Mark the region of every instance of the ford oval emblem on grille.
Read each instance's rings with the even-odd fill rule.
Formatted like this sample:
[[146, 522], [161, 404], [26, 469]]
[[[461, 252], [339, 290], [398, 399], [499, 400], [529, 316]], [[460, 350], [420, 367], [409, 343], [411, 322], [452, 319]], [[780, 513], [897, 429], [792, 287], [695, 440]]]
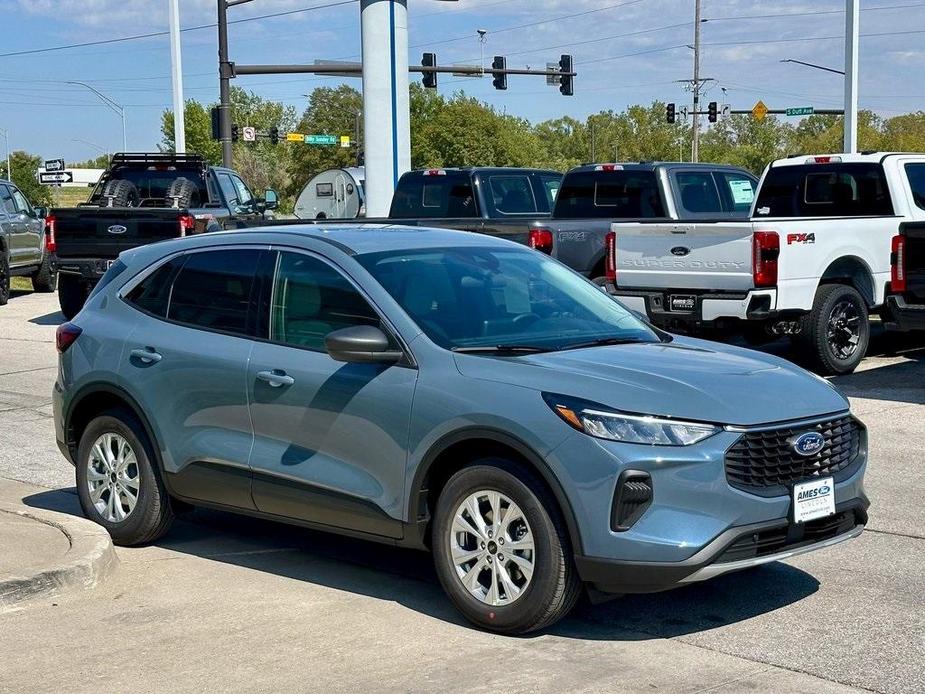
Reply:
[[107, 231], [112, 234], [122, 234], [126, 233], [127, 229], [124, 225], [113, 225], [108, 227]]
[[677, 256], [687, 256], [691, 251], [688, 247], [679, 246], [671, 249], [672, 255]]
[[793, 440], [792, 445], [793, 450], [799, 455], [805, 457], [809, 457], [815, 455], [821, 451], [825, 445], [825, 438], [819, 432], [807, 432], [800, 435]]

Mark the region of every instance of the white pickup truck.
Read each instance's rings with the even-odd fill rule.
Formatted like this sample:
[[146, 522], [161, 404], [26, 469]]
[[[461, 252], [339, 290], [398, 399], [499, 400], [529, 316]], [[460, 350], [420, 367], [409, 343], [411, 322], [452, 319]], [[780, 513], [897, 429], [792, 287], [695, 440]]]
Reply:
[[867, 351], [870, 332], [869, 312], [882, 310], [890, 290], [892, 241], [904, 224], [925, 221], [925, 154], [862, 153], [791, 157], [771, 163], [762, 177], [749, 221], [643, 222], [614, 223], [607, 243], [610, 254], [607, 269], [618, 299], [628, 307], [647, 314], [654, 324], [677, 331], [738, 331], [754, 342], [789, 334], [822, 373], [837, 374], [853, 372]]

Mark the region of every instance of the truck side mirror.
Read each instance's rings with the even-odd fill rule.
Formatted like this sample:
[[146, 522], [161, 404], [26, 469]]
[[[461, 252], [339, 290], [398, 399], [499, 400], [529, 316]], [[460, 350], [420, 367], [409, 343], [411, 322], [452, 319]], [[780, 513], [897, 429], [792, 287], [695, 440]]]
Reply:
[[265, 210], [276, 210], [279, 206], [279, 200], [278, 193], [272, 189], [267, 189], [265, 192], [263, 201]]
[[47, 217], [48, 213], [48, 208], [41, 206], [32, 208], [34, 209], [34, 215], [37, 219], [41, 219], [43, 220]]

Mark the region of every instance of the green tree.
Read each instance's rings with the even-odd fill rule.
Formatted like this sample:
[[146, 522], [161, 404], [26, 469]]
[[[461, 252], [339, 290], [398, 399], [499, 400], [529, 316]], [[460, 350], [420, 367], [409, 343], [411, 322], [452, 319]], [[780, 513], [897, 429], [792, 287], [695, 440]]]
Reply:
[[[206, 105], [194, 100], [187, 100], [184, 107], [184, 120], [187, 152], [203, 156], [210, 164], [217, 165], [221, 163], [221, 143], [212, 139], [211, 118], [211, 105]], [[175, 149], [175, 125], [173, 111], [168, 109], [163, 112], [161, 125], [162, 139], [160, 146], [161, 151], [170, 152]]]
[[[836, 115], [824, 115], [816, 114], [803, 119], [794, 130], [792, 144], [792, 153], [809, 154], [839, 152], [844, 151], [844, 117]], [[858, 115], [858, 149], [862, 151], [867, 150], [877, 151], [882, 149], [882, 120], [870, 110], [861, 110]]]
[[23, 151], [15, 151], [10, 154], [10, 172], [6, 172], [6, 159], [0, 163], [0, 177], [6, 178], [15, 184], [32, 204], [38, 206], [50, 206], [53, 202], [51, 187], [40, 184], [37, 179], [39, 167], [43, 164], [42, 158]]
[[884, 150], [908, 152], [925, 152], [925, 110], [912, 113], [896, 116], [885, 121], [882, 126], [882, 135], [881, 146]]
[[733, 164], [750, 170], [756, 174], [760, 174], [769, 162], [788, 154], [792, 137], [792, 126], [774, 117], [767, 117], [759, 121], [747, 114], [737, 114], [712, 126], [701, 138], [701, 159], [708, 162]]
[[71, 165], [74, 168], [102, 169], [108, 168], [110, 160], [109, 155], [103, 154], [95, 158], [86, 160], [81, 162], [77, 162]]

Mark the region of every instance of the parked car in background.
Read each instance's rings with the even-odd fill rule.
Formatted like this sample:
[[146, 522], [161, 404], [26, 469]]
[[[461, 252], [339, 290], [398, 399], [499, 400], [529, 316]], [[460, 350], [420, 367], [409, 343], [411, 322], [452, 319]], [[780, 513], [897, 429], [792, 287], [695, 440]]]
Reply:
[[77, 319], [58, 328], [59, 369], [52, 400], [58, 446], [74, 466], [82, 510], [123, 546], [152, 542], [168, 531], [177, 501], [209, 506], [432, 552], [440, 582], [461, 613], [480, 627], [514, 635], [541, 629], [566, 615], [586, 584], [609, 594], [661, 591], [833, 545], [860, 535], [868, 517], [863, 482], [868, 450], [865, 427], [850, 414], [848, 402], [830, 384], [777, 357], [665, 333], [650, 326], [578, 274], [538, 252], [501, 240], [440, 229], [300, 226], [191, 237], [128, 251], [112, 266]]
[[606, 241], [613, 222], [638, 220], [689, 221], [704, 219], [748, 219], [758, 179], [743, 169], [724, 165], [657, 162], [632, 163], [587, 165], [569, 171], [564, 177], [550, 220], [534, 229], [537, 240], [534, 245], [599, 284], [606, 284]]
[[881, 311], [891, 290], [891, 243], [903, 225], [925, 221], [925, 155], [865, 153], [791, 157], [771, 163], [762, 178], [750, 221], [738, 222], [716, 219], [678, 223], [656, 221], [613, 225], [611, 268], [615, 273], [616, 295], [625, 305], [647, 314], [656, 325], [675, 330], [696, 331], [715, 329], [744, 333], [753, 341], [770, 340], [782, 335], [791, 336], [822, 374], [841, 374], [853, 371], [867, 352], [870, 333], [869, 313]]
[[116, 154], [86, 203], [74, 208], [52, 208], [47, 221], [50, 247], [53, 253], [53, 266], [60, 275], [58, 291], [61, 310], [67, 319], [76, 315], [96, 283], [123, 250], [165, 239], [217, 230], [241, 228], [250, 222], [265, 219], [267, 212], [277, 207], [278, 197], [275, 191], [267, 190], [261, 198], [254, 196], [240, 175], [230, 169], [210, 166], [201, 156], [167, 153]]
[[[900, 224], [900, 232], [892, 241], [890, 294], [887, 298], [887, 305], [884, 317], [889, 328], [905, 331], [914, 330], [925, 330], [925, 221]], [[912, 169], [911, 184], [916, 204], [925, 209], [925, 167]]]
[[0, 305], [5, 305], [9, 301], [11, 276], [24, 276], [32, 280], [34, 290], [38, 292], [54, 292], [56, 284], [56, 275], [51, 266], [49, 254], [46, 249], [44, 208], [34, 208], [13, 182], [0, 179]]

